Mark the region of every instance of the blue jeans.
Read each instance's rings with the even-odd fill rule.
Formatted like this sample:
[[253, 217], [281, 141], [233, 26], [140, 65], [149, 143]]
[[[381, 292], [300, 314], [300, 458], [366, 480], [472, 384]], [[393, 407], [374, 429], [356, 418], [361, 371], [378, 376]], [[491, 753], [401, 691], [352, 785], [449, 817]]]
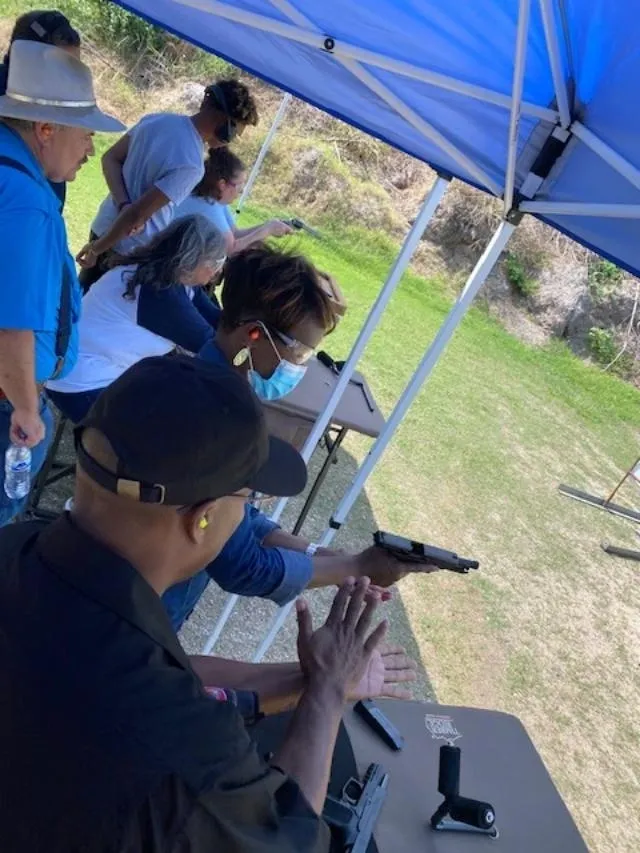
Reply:
[[101, 388], [80, 392], [71, 393], [47, 390], [47, 395], [63, 415], [71, 420], [74, 424], [78, 424], [85, 418], [93, 404], [100, 394], [104, 389]]
[[[23, 510], [28, 497], [18, 500], [9, 499], [4, 490], [4, 480], [5, 476], [4, 461], [6, 451], [10, 443], [10, 424], [13, 407], [8, 400], [0, 400], [0, 527], [4, 526]], [[41, 395], [40, 415], [45, 426], [45, 437], [39, 444], [32, 448], [32, 465], [31, 469], [32, 483], [43, 464], [54, 433], [54, 422], [52, 414], [45, 397]]]
[[208, 585], [210, 578], [206, 570], [203, 570], [191, 578], [172, 586], [162, 595], [162, 603], [167, 611], [174, 630], [178, 633], [191, 614]]

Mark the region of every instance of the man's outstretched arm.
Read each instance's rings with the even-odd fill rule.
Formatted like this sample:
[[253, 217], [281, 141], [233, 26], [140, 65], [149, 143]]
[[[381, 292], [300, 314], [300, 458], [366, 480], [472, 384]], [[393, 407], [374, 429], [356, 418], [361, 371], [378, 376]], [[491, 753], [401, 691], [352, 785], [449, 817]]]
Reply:
[[[305, 678], [299, 663], [295, 662], [254, 664], [210, 656], [191, 656], [190, 660], [194, 670], [205, 686], [216, 687], [220, 686], [238, 691], [250, 691], [258, 694], [261, 712], [268, 715], [282, 712], [296, 707], [305, 687]], [[348, 698], [351, 702], [366, 698], [386, 697], [400, 699], [411, 699], [411, 691], [405, 686], [416, 679], [416, 665], [401, 646], [387, 644], [374, 651], [366, 671], [359, 683], [349, 690]]]

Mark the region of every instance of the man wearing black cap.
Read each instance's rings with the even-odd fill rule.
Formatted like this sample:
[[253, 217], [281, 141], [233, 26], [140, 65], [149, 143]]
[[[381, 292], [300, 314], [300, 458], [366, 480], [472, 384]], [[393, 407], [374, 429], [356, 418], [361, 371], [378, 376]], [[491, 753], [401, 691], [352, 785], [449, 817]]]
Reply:
[[369, 633], [377, 596], [365, 599], [368, 581], [348, 582], [339, 590], [327, 623], [314, 634], [307, 609], [300, 607], [300, 655], [306, 683], [284, 743], [269, 765], [260, 760], [232, 701], [212, 701], [179, 645], [158, 597], [168, 586], [197, 572], [217, 554], [243, 516], [244, 502], [250, 488], [280, 496], [295, 494], [305, 485], [306, 469], [296, 450], [268, 436], [260, 407], [245, 381], [232, 373], [186, 357], [145, 359], [105, 390], [77, 434], [79, 464], [74, 511], [46, 527], [36, 521], [0, 530], [0, 806], [0, 836], [3, 851], [62, 853], [73, 851], [185, 851], [327, 851], [328, 831], [318, 817], [326, 792], [331, 758], [346, 691], [362, 677], [385, 631], [385, 622]]

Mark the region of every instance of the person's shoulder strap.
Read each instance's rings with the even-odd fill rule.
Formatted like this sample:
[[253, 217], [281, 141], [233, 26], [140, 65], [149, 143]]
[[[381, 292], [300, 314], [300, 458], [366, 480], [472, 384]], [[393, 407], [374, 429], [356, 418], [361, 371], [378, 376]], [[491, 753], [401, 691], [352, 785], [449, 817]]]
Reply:
[[[68, 263], [63, 258], [60, 299], [55, 345], [56, 367], [51, 378], [55, 379], [62, 370], [71, 335], [72, 293], [73, 284], [71, 272]], [[17, 160], [0, 154], [0, 166], [6, 166], [21, 172], [37, 182], [36, 178], [33, 174], [24, 164]]]
[[33, 179], [34, 181], [38, 182], [34, 174], [22, 163], [16, 159], [4, 155], [0, 155], [0, 166], [6, 166], [22, 173]]
[[57, 378], [62, 371], [71, 335], [72, 325], [72, 296], [73, 284], [71, 272], [68, 263], [63, 258], [63, 265], [59, 309], [55, 345], [56, 364], [52, 379]]

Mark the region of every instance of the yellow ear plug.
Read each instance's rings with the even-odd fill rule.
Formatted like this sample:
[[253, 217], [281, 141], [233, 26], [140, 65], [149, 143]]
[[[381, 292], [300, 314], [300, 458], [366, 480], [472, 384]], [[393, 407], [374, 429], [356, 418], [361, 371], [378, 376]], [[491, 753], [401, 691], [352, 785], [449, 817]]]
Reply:
[[202, 530], [206, 529], [209, 525], [209, 520], [205, 517], [204, 517], [199, 520], [199, 528]]

